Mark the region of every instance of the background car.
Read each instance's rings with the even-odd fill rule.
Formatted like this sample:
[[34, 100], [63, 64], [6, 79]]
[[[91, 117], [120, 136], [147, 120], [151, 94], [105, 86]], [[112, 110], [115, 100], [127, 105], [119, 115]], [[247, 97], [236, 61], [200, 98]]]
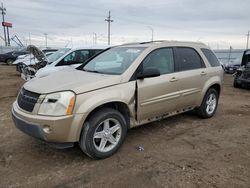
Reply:
[[39, 77], [38, 78], [47, 76], [50, 74], [64, 69], [71, 68], [75, 69], [76, 68], [89, 59], [102, 51], [108, 47], [100, 46], [93, 46], [95, 47], [91, 47], [71, 48], [73, 49], [67, 48], [62, 48], [52, 55], [48, 57], [48, 64], [44, 67], [40, 69], [36, 72], [35, 77]]
[[237, 70], [235, 75], [234, 84], [233, 84], [235, 88], [250, 88], [250, 50], [246, 50], [243, 55], [242, 61], [241, 63], [241, 67], [238, 69]]
[[27, 50], [25, 50], [21, 49], [23, 50], [12, 51], [7, 53], [1, 54], [0, 55], [0, 62], [4, 62], [9, 65], [13, 65], [11, 64], [16, 60], [18, 56], [23, 55], [25, 55], [29, 53]]
[[[18, 67], [18, 64], [22, 63], [28, 66], [30, 65], [34, 65], [34, 64], [38, 63], [37, 57], [36, 59], [33, 54], [27, 54], [25, 55], [21, 55], [17, 57], [17, 58], [12, 64], [17, 66]], [[46, 49], [42, 50], [42, 51], [46, 57], [48, 57], [57, 51], [59, 49]], [[19, 71], [22, 71], [18, 68], [17, 67], [17, 71], [21, 72]]]
[[235, 73], [237, 69], [241, 66], [241, 60], [242, 59], [239, 58], [235, 59], [231, 61], [224, 65], [224, 69], [225, 73], [231, 74]]

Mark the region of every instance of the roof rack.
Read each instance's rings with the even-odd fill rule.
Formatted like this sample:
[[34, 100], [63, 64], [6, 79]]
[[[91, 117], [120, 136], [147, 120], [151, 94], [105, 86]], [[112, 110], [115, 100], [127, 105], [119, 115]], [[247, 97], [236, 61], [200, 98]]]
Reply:
[[128, 45], [143, 44], [157, 43], [168, 42], [172, 42], [187, 43], [200, 44], [204, 45], [204, 43], [200, 42], [187, 41], [183, 41], [169, 40], [154, 40], [156, 41], [152, 41], [138, 42], [126, 43], [119, 45], [121, 46]]
[[166, 40], [157, 40], [153, 41], [149, 41], [139, 42], [135, 42], [120, 44], [123, 45], [127, 45], [140, 44], [145, 44], [152, 43], [156, 43], [160, 42], [158, 43], [162, 42], [166, 42]]

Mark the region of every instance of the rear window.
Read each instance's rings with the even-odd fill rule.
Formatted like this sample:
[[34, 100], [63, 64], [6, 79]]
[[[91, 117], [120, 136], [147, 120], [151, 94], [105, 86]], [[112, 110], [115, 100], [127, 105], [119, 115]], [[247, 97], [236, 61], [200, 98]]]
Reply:
[[201, 50], [206, 57], [211, 66], [214, 67], [220, 66], [220, 64], [217, 58], [213, 52], [211, 50], [203, 48], [202, 50], [201, 48]]

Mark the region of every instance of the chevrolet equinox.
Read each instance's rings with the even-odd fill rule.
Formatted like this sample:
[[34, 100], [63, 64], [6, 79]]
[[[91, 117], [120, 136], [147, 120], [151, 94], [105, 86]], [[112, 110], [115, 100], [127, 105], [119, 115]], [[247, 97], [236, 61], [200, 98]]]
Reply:
[[43, 78], [36, 78], [24, 84], [18, 95], [17, 100], [13, 103], [12, 113], [13, 119], [17, 128], [29, 135], [49, 143], [58, 144], [64, 147], [72, 146], [77, 142], [84, 153], [93, 158], [98, 159], [105, 158], [115, 153], [122, 144], [126, 136], [128, 129], [185, 112], [193, 110], [202, 118], [210, 118], [215, 114], [217, 107], [223, 79], [223, 71], [218, 60], [212, 51], [205, 44], [190, 42], [160, 41], [155, 42], [133, 43], [117, 46], [107, 49], [81, 66], [76, 70], [72, 69], [61, 71]]

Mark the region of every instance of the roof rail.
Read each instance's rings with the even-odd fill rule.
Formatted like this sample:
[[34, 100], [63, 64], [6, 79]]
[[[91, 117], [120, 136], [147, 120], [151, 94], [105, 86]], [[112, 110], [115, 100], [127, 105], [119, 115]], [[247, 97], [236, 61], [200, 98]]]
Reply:
[[119, 45], [122, 46], [127, 45], [142, 44], [158, 43], [167, 42], [173, 42], [186, 43], [201, 44], [205, 45], [203, 44], [205, 43], [199, 42], [187, 41], [183, 41], [169, 40], [154, 40], [156, 41], [152, 41], [138, 42], [126, 43]]
[[154, 43], [157, 43], [166, 42], [166, 40], [155, 40], [153, 41], [141, 42], [140, 44]]
[[121, 44], [121, 46], [126, 45], [140, 44], [143, 44], [154, 43], [162, 42], [166, 42], [166, 40], [156, 40], [154, 41], [150, 41], [138, 42], [134, 42]]

